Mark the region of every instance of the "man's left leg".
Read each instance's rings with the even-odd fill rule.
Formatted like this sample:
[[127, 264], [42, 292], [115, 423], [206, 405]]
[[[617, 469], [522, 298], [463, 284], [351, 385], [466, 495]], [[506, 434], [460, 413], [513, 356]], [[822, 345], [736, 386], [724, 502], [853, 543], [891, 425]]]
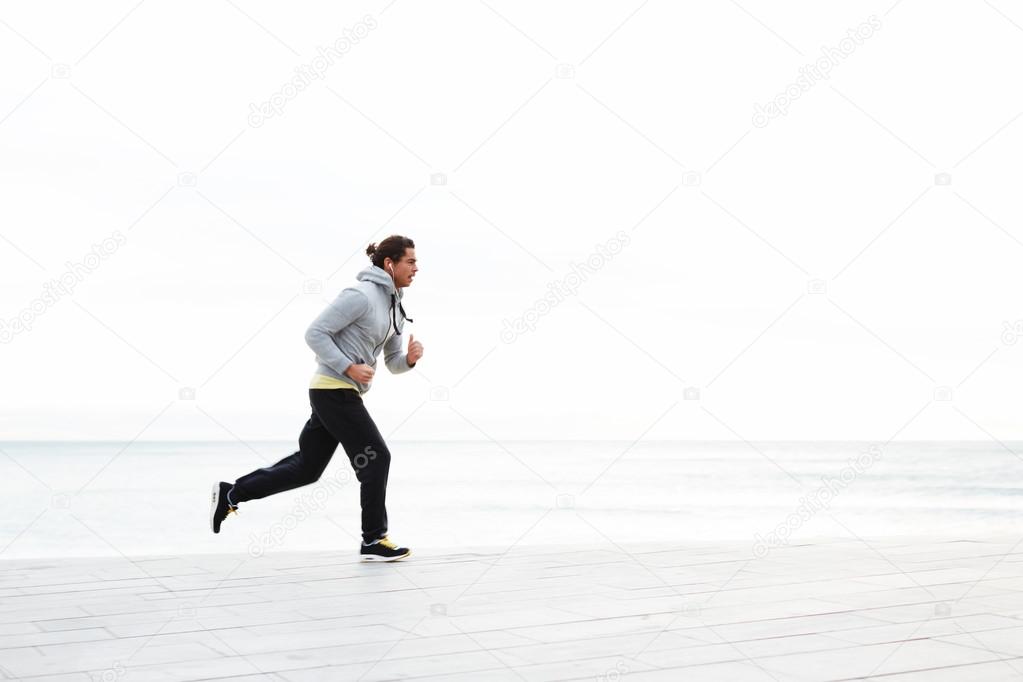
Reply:
[[[365, 407], [360, 396], [346, 392], [341, 397], [345, 398], [343, 408], [324, 406], [324, 410], [317, 410], [327, 427], [338, 440], [345, 451], [360, 483], [361, 521], [363, 542], [370, 543], [387, 535], [388, 527], [386, 504], [386, 494], [391, 454], [375, 423]], [[314, 409], [320, 407], [314, 403]]]
[[363, 540], [360, 554], [364, 560], [379, 561], [391, 561], [407, 557], [411, 552], [407, 548], [398, 546], [387, 538], [388, 520], [386, 508], [386, 493], [391, 455], [382, 435], [364, 405], [361, 396], [345, 391], [343, 395], [345, 405], [343, 410], [324, 411], [321, 416], [332, 433], [338, 438], [348, 457], [360, 483], [360, 498], [362, 513], [362, 532]]

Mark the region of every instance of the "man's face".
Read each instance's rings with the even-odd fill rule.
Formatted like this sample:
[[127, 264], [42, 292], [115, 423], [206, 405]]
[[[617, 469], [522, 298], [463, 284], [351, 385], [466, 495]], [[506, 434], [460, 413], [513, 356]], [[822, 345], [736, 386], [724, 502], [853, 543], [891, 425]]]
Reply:
[[397, 263], [389, 259], [385, 259], [385, 270], [389, 271], [388, 264], [393, 270], [393, 276], [396, 287], [400, 288], [409, 287], [418, 269], [414, 248], [406, 248], [405, 253]]

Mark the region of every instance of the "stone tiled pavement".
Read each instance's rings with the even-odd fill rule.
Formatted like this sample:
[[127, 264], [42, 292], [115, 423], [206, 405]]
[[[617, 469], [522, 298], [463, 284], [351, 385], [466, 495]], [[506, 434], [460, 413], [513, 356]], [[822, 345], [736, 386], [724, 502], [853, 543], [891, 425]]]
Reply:
[[351, 553], [271, 553], [255, 558], [244, 554], [0, 561], [0, 674], [15, 680], [152, 680], [444, 680], [844, 680], [1023, 680], [1023, 546], [1016, 537], [978, 540], [825, 540], [771, 551], [755, 559], [748, 544], [574, 547], [517, 547], [450, 554], [425, 549], [397, 564], [361, 564]]

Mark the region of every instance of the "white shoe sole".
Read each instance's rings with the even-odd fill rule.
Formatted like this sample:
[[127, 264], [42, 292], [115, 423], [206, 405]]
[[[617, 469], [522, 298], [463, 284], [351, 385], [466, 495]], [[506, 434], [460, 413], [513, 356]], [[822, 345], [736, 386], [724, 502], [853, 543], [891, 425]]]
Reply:
[[210, 525], [211, 531], [216, 532], [214, 529], [214, 519], [219, 500], [219, 489], [220, 487], [219, 482], [213, 484], [210, 513]]
[[409, 557], [411, 554], [411, 550], [402, 555], [393, 557], [384, 557], [373, 555], [361, 555], [361, 560], [365, 562], [391, 562], [400, 560]]

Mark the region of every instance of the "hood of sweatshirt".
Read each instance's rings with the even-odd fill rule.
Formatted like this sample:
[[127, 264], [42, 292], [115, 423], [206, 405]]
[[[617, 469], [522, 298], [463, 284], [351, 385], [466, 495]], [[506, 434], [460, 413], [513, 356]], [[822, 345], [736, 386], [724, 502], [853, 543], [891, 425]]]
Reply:
[[395, 293], [400, 297], [403, 296], [403, 289], [396, 287], [392, 278], [388, 272], [381, 268], [374, 265], [370, 265], [359, 272], [356, 278], [360, 281], [370, 281], [380, 285], [390, 294]]
[[356, 277], [358, 281], [365, 281], [372, 282], [382, 287], [390, 297], [390, 304], [388, 313], [392, 320], [394, 330], [398, 330], [397, 316], [399, 311], [403, 319], [413, 322], [415, 321], [408, 317], [401, 303], [405, 289], [396, 287], [393, 279], [387, 271], [375, 265], [370, 265], [359, 272]]

